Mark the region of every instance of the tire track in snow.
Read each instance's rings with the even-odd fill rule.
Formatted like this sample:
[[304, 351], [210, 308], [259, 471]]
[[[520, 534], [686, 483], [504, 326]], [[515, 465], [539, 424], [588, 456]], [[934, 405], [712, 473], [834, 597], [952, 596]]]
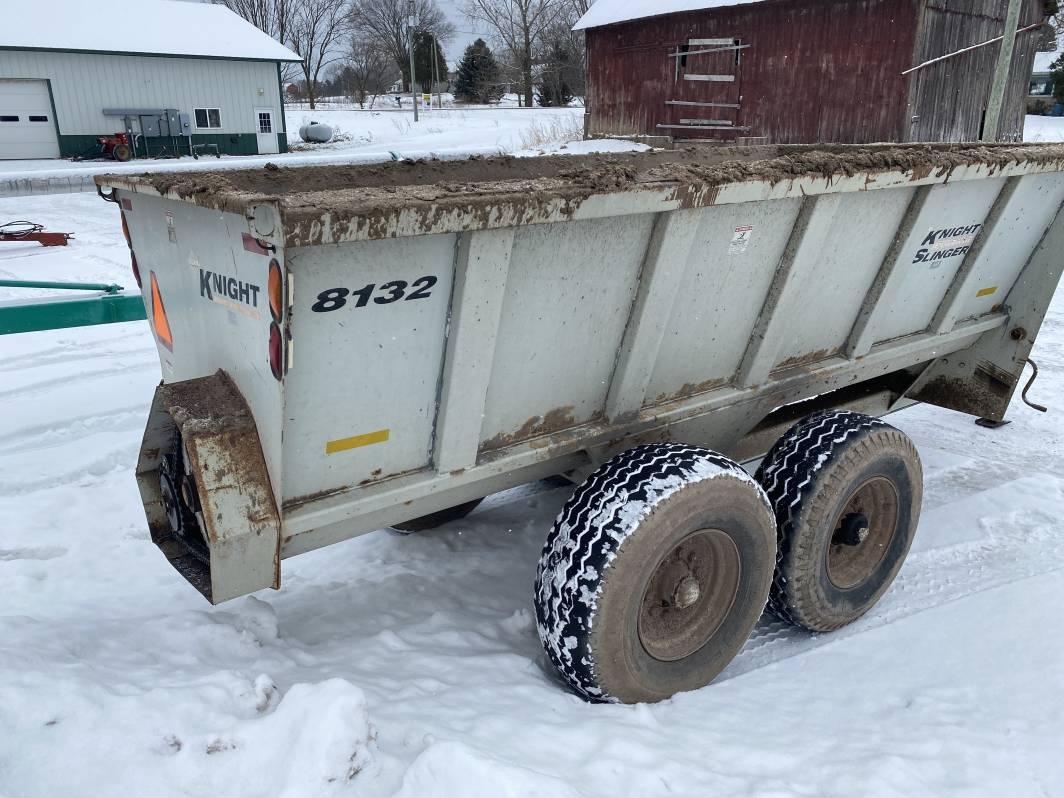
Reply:
[[66, 375], [44, 379], [4, 391], [0, 391], [0, 400], [9, 400], [36, 395], [57, 387], [70, 387], [73, 382], [81, 382], [158, 368], [158, 361], [153, 355], [150, 360], [145, 358], [142, 362], [134, 361], [115, 367], [86, 371], [71, 375]]
[[[812, 634], [788, 625], [767, 614], [763, 617], [740, 653], [716, 681], [724, 681], [835, 642], [1003, 585], [1064, 569], [1064, 538], [1058, 534], [1059, 512], [1052, 506], [1045, 508], [1028, 508], [981, 517], [977, 520], [984, 536], [976, 541], [911, 553], [894, 584], [878, 605], [855, 623], [829, 634]], [[1046, 494], [1052, 484], [1057, 485], [1057, 506], [1064, 504], [1064, 480], [1045, 475]], [[1012, 482], [998, 485], [1006, 494]], [[981, 491], [976, 496], [993, 492]], [[960, 505], [966, 500], [949, 504]]]
[[0, 454], [5, 455], [36, 451], [76, 442], [99, 433], [130, 431], [141, 431], [148, 410], [144, 402], [104, 412], [67, 419], [63, 424], [49, 423], [26, 426], [0, 436]]
[[140, 447], [139, 434], [134, 440], [105, 451], [73, 468], [34, 478], [22, 480], [6, 478], [0, 485], [0, 498], [15, 497], [72, 484], [85, 488], [119, 468], [130, 472], [136, 462]]

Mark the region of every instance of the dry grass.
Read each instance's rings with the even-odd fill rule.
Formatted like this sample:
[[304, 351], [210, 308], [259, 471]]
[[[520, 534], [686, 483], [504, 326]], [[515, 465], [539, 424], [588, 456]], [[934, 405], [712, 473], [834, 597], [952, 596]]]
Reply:
[[521, 149], [533, 149], [548, 145], [581, 140], [583, 136], [583, 118], [578, 115], [558, 115], [545, 120], [535, 120], [531, 126], [520, 133], [520, 139]]

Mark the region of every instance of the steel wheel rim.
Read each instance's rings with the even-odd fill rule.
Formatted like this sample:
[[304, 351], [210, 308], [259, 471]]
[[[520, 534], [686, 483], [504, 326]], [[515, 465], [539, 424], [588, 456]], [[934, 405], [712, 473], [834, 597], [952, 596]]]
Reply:
[[[900, 511], [900, 499], [896, 488], [892, 481], [884, 477], [873, 477], [856, 488], [836, 518], [826, 555], [827, 575], [832, 584], [839, 589], [851, 589], [867, 581], [883, 561], [896, 534]], [[857, 534], [858, 542], [854, 543], [854, 526], [860, 526], [862, 518], [867, 524], [867, 531]]]
[[730, 613], [739, 591], [741, 563], [737, 545], [724, 531], [703, 529], [691, 533], [664, 554], [655, 567], [642, 597], [639, 614], [638, 631], [641, 644], [648, 655], [660, 661], [676, 661], [686, 658], [701, 649], [714, 636]]

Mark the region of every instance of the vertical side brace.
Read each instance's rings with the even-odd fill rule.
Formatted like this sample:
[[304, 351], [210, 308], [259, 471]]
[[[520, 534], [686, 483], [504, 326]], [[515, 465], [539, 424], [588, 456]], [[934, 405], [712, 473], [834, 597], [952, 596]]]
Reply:
[[926, 203], [933, 186], [921, 186], [916, 188], [894, 238], [885, 255], [879, 271], [863, 302], [845, 348], [846, 356], [852, 359], [866, 356], [874, 343], [875, 327], [874, 323], [876, 314], [880, 307], [880, 300], [891, 283], [902, 276], [902, 272], [898, 268], [901, 254], [909, 239]]
[[[735, 377], [736, 385], [748, 387], [764, 383], [777, 360], [790, 309], [800, 284], [804, 265], [812, 267], [830, 230], [830, 222], [838, 203], [832, 196], [818, 195], [804, 198], [757, 321], [751, 334], [747, 349]], [[810, 225], [819, 208], [826, 219], [818, 219], [818, 224]]]
[[950, 332], [955, 325], [961, 305], [970, 292], [974, 269], [987, 243], [994, 235], [997, 227], [1022, 178], [1014, 176], [1006, 181], [991, 208], [974, 244], [966, 254], [949, 290], [945, 296], [930, 325], [930, 331], [940, 334]]
[[443, 473], [475, 465], [501, 313], [515, 234], [514, 228], [462, 233], [458, 246], [451, 318], [443, 370], [440, 403], [435, 433], [434, 462], [438, 472]]
[[642, 406], [666, 328], [694, 243], [703, 209], [688, 209], [661, 213], [655, 221], [641, 273], [636, 296], [617, 360], [606, 402], [606, 416], [611, 422], [634, 416]]
[[1026, 363], [1064, 270], [1064, 264], [1059, 253], [1064, 250], [1064, 203], [1062, 203], [1009, 291], [1004, 303], [1008, 308], [1008, 325], [985, 332], [970, 348], [936, 360], [918, 386], [909, 392], [910, 398], [996, 421], [1002, 421], [1021, 378]]

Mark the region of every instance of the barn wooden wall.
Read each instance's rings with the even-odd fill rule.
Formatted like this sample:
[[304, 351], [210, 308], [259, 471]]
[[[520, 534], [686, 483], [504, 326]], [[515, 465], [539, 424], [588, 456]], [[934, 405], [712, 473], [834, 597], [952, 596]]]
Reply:
[[[980, 139], [983, 119], [1000, 45], [991, 45], [933, 65], [913, 74], [910, 87], [909, 104], [912, 125], [910, 141], [971, 141]], [[926, 0], [917, 39], [914, 63], [920, 63], [1002, 35], [1007, 7], [1007, 0]], [[1006, 104], [998, 131], [998, 140], [1015, 141], [1022, 140], [1026, 97], [1039, 35], [1036, 30], [1018, 35], [1013, 56]], [[1020, 28], [1042, 20], [1045, 0], [1027, 0], [1021, 15]]]
[[[977, 139], [996, 48], [985, 47], [977, 58], [963, 56], [903, 78], [900, 72], [920, 62], [1001, 34], [1006, 0], [769, 0], [759, 3], [640, 20], [587, 31], [589, 134], [659, 134], [728, 140], [741, 136], [765, 136], [773, 143], [969, 140]], [[659, 130], [658, 123], [674, 124], [693, 114], [690, 108], [666, 106], [666, 100], [691, 96], [692, 87], [677, 79], [670, 53], [694, 38], [734, 38], [752, 46], [742, 52], [736, 87], [740, 109], [705, 112], [749, 130]], [[1033, 57], [1033, 36], [1024, 34], [1019, 39], [1002, 133], [1012, 136], [1023, 126], [1022, 100]], [[704, 102], [725, 99], [722, 83], [695, 86]], [[1024, 24], [1039, 18], [1043, 0], [1028, 0]]]

